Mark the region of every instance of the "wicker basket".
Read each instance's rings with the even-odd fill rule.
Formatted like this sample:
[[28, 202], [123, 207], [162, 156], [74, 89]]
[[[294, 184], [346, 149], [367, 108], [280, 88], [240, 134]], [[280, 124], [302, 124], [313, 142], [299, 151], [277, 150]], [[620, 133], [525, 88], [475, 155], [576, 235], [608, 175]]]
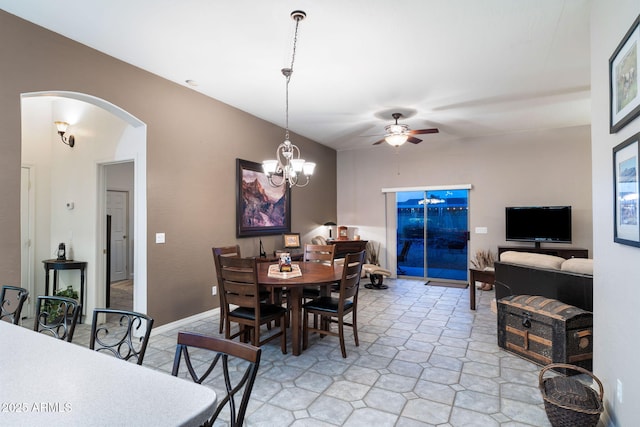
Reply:
[[[603, 409], [603, 386], [599, 379], [586, 369], [574, 365], [555, 363], [543, 367], [539, 375], [539, 387], [541, 391], [547, 416], [553, 427], [596, 427]], [[562, 368], [574, 370], [588, 375], [595, 380], [599, 387], [599, 396], [593, 388], [585, 385], [576, 379], [562, 376], [558, 376], [544, 379], [543, 377], [546, 371], [555, 368]]]

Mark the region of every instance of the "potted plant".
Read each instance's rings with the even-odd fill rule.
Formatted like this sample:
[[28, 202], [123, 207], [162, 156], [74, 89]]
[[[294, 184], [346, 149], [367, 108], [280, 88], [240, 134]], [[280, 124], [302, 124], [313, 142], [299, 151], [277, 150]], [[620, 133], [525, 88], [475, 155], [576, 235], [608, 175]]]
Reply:
[[[57, 323], [64, 314], [62, 311], [61, 303], [57, 301], [52, 301], [50, 300], [45, 303], [44, 307], [44, 311], [48, 312], [47, 323]], [[68, 297], [66, 298], [78, 299], [78, 292], [74, 290], [72, 286], [67, 286], [66, 289], [59, 290], [54, 293], [55, 296]]]

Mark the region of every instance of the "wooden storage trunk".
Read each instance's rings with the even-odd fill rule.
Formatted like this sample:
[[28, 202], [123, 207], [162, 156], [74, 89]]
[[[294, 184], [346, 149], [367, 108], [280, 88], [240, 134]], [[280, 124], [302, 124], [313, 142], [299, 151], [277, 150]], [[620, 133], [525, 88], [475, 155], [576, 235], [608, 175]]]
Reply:
[[[541, 365], [547, 365], [553, 363], [566, 363], [578, 366], [591, 371], [592, 366], [593, 339], [592, 334], [593, 317], [592, 313], [564, 303], [560, 301], [539, 296], [521, 295], [503, 297], [498, 302], [498, 342], [499, 346], [509, 351]], [[557, 369], [563, 373], [575, 373], [561, 369]]]

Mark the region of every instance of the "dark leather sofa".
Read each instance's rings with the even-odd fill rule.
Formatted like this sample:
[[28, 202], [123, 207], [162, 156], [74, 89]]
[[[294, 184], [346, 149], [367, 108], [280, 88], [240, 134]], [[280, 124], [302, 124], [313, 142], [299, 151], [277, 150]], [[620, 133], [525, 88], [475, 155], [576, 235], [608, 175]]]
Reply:
[[497, 300], [509, 295], [538, 295], [558, 300], [588, 311], [593, 311], [593, 276], [565, 271], [501, 262], [495, 262], [495, 294]]

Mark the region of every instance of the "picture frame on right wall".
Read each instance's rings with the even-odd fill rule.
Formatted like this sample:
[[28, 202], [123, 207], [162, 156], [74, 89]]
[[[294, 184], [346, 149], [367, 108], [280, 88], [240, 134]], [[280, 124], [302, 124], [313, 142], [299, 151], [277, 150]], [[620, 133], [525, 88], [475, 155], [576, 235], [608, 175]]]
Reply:
[[610, 133], [616, 133], [640, 114], [640, 90], [638, 82], [638, 72], [640, 68], [640, 14], [625, 35], [609, 60], [610, 115]]
[[632, 246], [640, 247], [640, 223], [638, 163], [640, 155], [639, 147], [640, 143], [640, 132], [613, 148], [614, 188], [614, 242]]

